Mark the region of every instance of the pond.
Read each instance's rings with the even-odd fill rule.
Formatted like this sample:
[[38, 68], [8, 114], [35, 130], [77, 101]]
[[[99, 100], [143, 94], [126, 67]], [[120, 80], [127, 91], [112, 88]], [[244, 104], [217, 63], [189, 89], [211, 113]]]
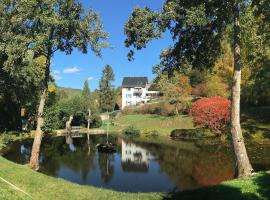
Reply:
[[[195, 142], [172, 141], [170, 142], [156, 142], [154, 137], [152, 142], [146, 142], [118, 137], [110, 137], [110, 141], [117, 144], [117, 151], [113, 154], [98, 153], [96, 147], [97, 144], [107, 141], [105, 136], [91, 136], [89, 142], [86, 138], [67, 138], [63, 137], [51, 138], [44, 138], [42, 145], [40, 158], [41, 172], [51, 176], [62, 178], [83, 185], [88, 185], [116, 190], [116, 191], [139, 192], [169, 192], [175, 190], [183, 191], [216, 184], [233, 178], [233, 159], [231, 151], [228, 144], [221, 144], [217, 143], [205, 145]], [[252, 163], [255, 170], [263, 170], [270, 169], [270, 145], [258, 145], [256, 146], [248, 144], [248, 152]], [[28, 139], [23, 141], [13, 143], [3, 156], [12, 161], [23, 164], [30, 160], [31, 146], [33, 141]]]

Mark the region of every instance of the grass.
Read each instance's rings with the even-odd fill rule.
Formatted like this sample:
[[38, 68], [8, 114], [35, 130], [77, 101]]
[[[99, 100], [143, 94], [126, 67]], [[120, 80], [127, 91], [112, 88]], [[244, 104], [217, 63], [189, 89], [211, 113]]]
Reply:
[[45, 175], [34, 171], [25, 166], [13, 163], [1, 157], [0, 158], [0, 176], [29, 194], [31, 198], [21, 192], [16, 190], [4, 182], [0, 180], [0, 200], [35, 199], [43, 200], [52, 199], [60, 200], [69, 199], [79, 200], [88, 199], [154, 199], [158, 200], [165, 199], [179, 199], [183, 200], [200, 199], [214, 200], [218, 199], [221, 200], [225, 199], [236, 200], [246, 199], [255, 200], [265, 200], [270, 198], [270, 177], [269, 173], [263, 172], [247, 178], [238, 179], [226, 182], [216, 186], [191, 191], [168, 193], [127, 193], [119, 192], [87, 186], [81, 186], [64, 180], [51, 177]]
[[207, 188], [203, 188], [198, 190], [181, 192], [177, 193], [173, 193], [165, 198], [163, 199], [171, 199], [192, 200], [196, 200], [205, 199], [210, 200], [214, 199], [223, 200], [265, 200], [270, 199], [270, 177], [269, 173], [265, 172], [261, 172], [251, 177], [243, 178], [225, 182], [219, 185]]
[[[36, 172], [30, 169], [26, 166], [15, 164], [0, 157], [0, 176], [21, 189], [30, 195], [34, 199], [42, 200], [53, 199], [61, 200], [72, 199], [74, 200], [93, 199], [156, 199], [160, 198], [160, 194], [148, 193], [150, 194], [130, 193], [125, 193], [112, 191], [104, 189], [100, 189], [93, 187], [85, 186], [81, 186], [64, 180], [51, 177]], [[10, 200], [17, 199], [31, 199], [22, 193], [14, 189], [10, 186], [0, 180], [0, 199], [2, 200], [6, 199]]]
[[[123, 115], [118, 118], [114, 120], [113, 119], [114, 126], [110, 127], [110, 131], [113, 132], [122, 132], [123, 129], [129, 126], [133, 126], [138, 129], [139, 129], [141, 133], [145, 134], [149, 134], [153, 131], [157, 131], [159, 136], [169, 136], [172, 130], [177, 129], [193, 129], [194, 127], [192, 122], [192, 118], [189, 117], [184, 115], [177, 116], [171, 117], [167, 117], [158, 115], [142, 114], [135, 114], [133, 115]], [[105, 126], [102, 128], [106, 128]]]

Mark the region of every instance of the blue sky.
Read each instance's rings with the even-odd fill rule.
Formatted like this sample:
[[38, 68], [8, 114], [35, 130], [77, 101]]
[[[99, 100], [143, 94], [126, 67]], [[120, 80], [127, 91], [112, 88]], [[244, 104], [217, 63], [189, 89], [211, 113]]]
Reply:
[[128, 49], [124, 46], [125, 35], [124, 34], [124, 26], [133, 10], [137, 6], [143, 7], [147, 6], [155, 10], [160, 10], [162, 5], [163, 0], [116, 0], [112, 1], [104, 0], [81, 0], [85, 8], [93, 7], [95, 11], [99, 13], [103, 22], [105, 31], [107, 31], [110, 36], [108, 41], [113, 48], [111, 49], [104, 49], [102, 52], [102, 58], [96, 57], [90, 50], [87, 55], [77, 51], [78, 50], [73, 51], [72, 55], [66, 55], [63, 53], [57, 52], [53, 58], [52, 70], [51, 70], [55, 77], [57, 85], [65, 87], [77, 88], [82, 89], [84, 80], [88, 79], [91, 90], [97, 89], [102, 70], [106, 64], [112, 65], [115, 75], [115, 80], [114, 84], [116, 87], [121, 85], [122, 78], [126, 76], [148, 76], [150, 80], [154, 78], [155, 74], [152, 74], [152, 66], [153, 66], [159, 63], [159, 57], [161, 50], [169, 46], [171, 40], [167, 35], [162, 39], [151, 42], [146, 49], [136, 52], [134, 61], [130, 62], [127, 58]]

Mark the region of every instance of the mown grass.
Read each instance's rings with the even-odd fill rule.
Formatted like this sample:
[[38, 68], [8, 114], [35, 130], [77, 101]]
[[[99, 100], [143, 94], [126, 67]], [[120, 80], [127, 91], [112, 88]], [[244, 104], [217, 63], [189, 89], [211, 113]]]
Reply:
[[[125, 128], [129, 126], [133, 126], [138, 129], [139, 129], [141, 133], [146, 135], [154, 131], [157, 131], [159, 137], [160, 136], [169, 136], [172, 130], [177, 129], [193, 129], [194, 127], [192, 122], [192, 118], [184, 115], [168, 117], [164, 116], [157, 115], [143, 114], [136, 114], [132, 115], [123, 115], [116, 119], [112, 121], [114, 125], [110, 127], [110, 131], [113, 132], [122, 132]], [[107, 126], [103, 126], [104, 129]]]
[[29, 194], [31, 198], [21, 192], [17, 191], [7, 184], [0, 180], [0, 199], [6, 199], [10, 200], [17, 199], [23, 199], [52, 200], [64, 200], [71, 199], [75, 200], [92, 199], [146, 199], [159, 199], [160, 194], [148, 193], [150, 194], [132, 193], [127, 193], [117, 192], [109, 190], [86, 186], [81, 186], [64, 180], [51, 177], [42, 174], [34, 171], [30, 169], [26, 166], [15, 164], [0, 157], [0, 176]]
[[215, 199], [223, 200], [227, 199], [232, 200], [239, 200], [243, 199], [254, 200], [265, 200], [270, 198], [270, 177], [269, 173], [263, 172], [247, 178], [238, 179], [226, 182], [216, 186], [191, 191], [166, 193], [127, 193], [119, 192], [87, 186], [81, 186], [61, 179], [53, 178], [34, 171], [25, 166], [13, 163], [1, 157], [0, 158], [0, 176], [29, 194], [31, 198], [21, 192], [16, 190], [1, 180], [0, 181], [0, 199], [3, 200], [31, 199], [44, 200], [60, 200], [73, 199], [73, 200], [100, 199], [155, 199], [159, 200], [164, 199], [174, 199], [189, 200], [198, 199], [217, 200]]

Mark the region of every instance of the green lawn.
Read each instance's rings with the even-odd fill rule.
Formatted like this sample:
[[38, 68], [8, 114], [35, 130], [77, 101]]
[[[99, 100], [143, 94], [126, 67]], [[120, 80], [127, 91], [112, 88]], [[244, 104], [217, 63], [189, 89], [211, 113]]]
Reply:
[[26, 166], [15, 164], [1, 157], [0, 158], [0, 176], [29, 194], [31, 198], [21, 192], [16, 190], [6, 183], [0, 180], [0, 200], [7, 200], [21, 199], [54, 200], [54, 199], [61, 200], [74, 199], [72, 200], [95, 199], [155, 199], [159, 200], [164, 199], [179, 199], [183, 200], [200, 199], [214, 200], [218, 199], [221, 200], [225, 199], [234, 200], [248, 199], [253, 200], [265, 200], [270, 198], [270, 175], [267, 173], [260, 173], [250, 178], [240, 179], [226, 182], [217, 186], [191, 191], [167, 194], [165, 193], [126, 193], [118, 192], [87, 186], [81, 186], [64, 180], [51, 177], [33, 171]]
[[158, 132], [159, 136], [169, 136], [171, 131], [175, 129], [193, 129], [194, 127], [192, 122], [192, 118], [189, 117], [184, 115], [179, 116], [175, 117], [167, 117], [158, 115], [154, 115], [144, 114], [146, 115], [139, 114], [133, 115], [123, 115], [117, 119], [113, 120], [114, 126], [110, 127], [110, 131], [114, 132], [121, 132], [124, 128], [129, 126], [133, 126], [140, 130], [142, 134], [143, 133], [149, 133], [154, 130]]
[[[26, 166], [15, 164], [0, 157], [0, 176], [21, 189], [30, 195], [32, 199], [43, 200], [66, 200], [71, 199], [75, 200], [92, 199], [131, 199], [159, 199], [161, 194], [131, 194], [118, 192], [86, 186], [82, 186], [65, 181], [64, 180], [51, 177], [36, 172], [30, 169]], [[10, 186], [6, 183], [0, 180], [0, 200], [8, 199], [6, 200], [21, 199], [31, 199], [25, 195], [21, 192], [17, 191]]]

